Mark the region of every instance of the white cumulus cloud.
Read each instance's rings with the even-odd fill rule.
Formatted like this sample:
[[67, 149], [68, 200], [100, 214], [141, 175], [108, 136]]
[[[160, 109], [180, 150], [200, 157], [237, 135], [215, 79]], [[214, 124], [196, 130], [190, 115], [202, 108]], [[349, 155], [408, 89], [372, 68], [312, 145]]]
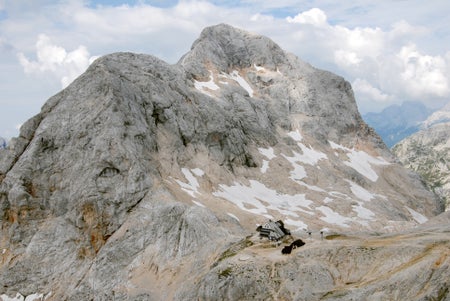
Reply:
[[79, 46], [75, 50], [69, 51], [60, 46], [53, 44], [50, 38], [44, 34], [40, 34], [36, 43], [36, 60], [31, 60], [25, 56], [22, 52], [18, 52], [18, 58], [20, 63], [24, 69], [25, 73], [30, 74], [51, 74], [59, 78], [60, 81], [63, 88], [67, 86], [88, 67], [95, 57], [91, 57], [86, 47], [84, 46]]
[[353, 65], [358, 65], [362, 60], [358, 55], [358, 54], [352, 51], [345, 50], [339, 49], [334, 52], [334, 59], [337, 65], [345, 67]]
[[401, 63], [401, 71], [400, 76], [404, 86], [411, 96], [416, 97], [429, 95], [439, 97], [449, 95], [450, 90], [449, 73], [450, 61], [444, 57], [421, 54], [417, 49], [415, 45], [408, 45], [403, 47], [402, 47], [397, 56]]
[[373, 86], [368, 82], [364, 79], [357, 78], [352, 84], [354, 91], [366, 99], [378, 102], [385, 102], [393, 98], [389, 95], [384, 93], [379, 89]]
[[450, 98], [450, 54], [444, 55], [435, 55], [427, 54], [425, 50], [419, 49], [413, 41], [419, 40], [428, 33], [427, 29], [421, 26], [414, 26], [403, 20], [394, 23], [389, 27], [383, 29], [375, 26], [357, 27], [348, 27], [338, 24], [331, 24], [325, 12], [318, 8], [314, 8], [285, 19], [287, 24], [291, 24], [291, 39], [296, 41], [298, 46], [290, 50], [296, 53], [304, 53], [311, 58], [314, 66], [318, 61], [326, 69], [330, 69], [337, 73], [342, 75], [352, 82], [358, 104], [362, 111], [374, 109], [377, 105], [381, 107], [407, 100], [414, 100], [421, 101], [430, 106]]
[[317, 26], [321, 26], [326, 25], [327, 21], [327, 16], [321, 9], [315, 8], [310, 9], [310, 10], [300, 13], [294, 17], [287, 17], [287, 21], [291, 23], [309, 24], [312, 25]]

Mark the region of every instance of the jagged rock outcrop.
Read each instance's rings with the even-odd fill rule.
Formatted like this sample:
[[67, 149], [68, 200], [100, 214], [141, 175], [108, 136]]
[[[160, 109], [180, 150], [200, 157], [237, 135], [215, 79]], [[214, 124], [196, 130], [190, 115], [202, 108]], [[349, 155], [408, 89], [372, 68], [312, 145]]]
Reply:
[[[401, 167], [371, 128], [364, 123], [358, 112], [349, 83], [339, 76], [315, 68], [283, 50], [269, 39], [222, 24], [205, 29], [190, 51], [176, 64], [170, 65], [150, 55], [118, 53], [102, 57], [68, 87], [48, 100], [41, 112], [23, 125], [19, 137], [12, 139], [7, 149], [0, 152], [0, 209], [2, 262], [0, 276], [0, 294], [7, 296], [41, 294], [48, 300], [212, 300], [257, 298], [318, 299], [333, 295], [347, 279], [354, 267], [335, 268], [344, 257], [366, 255], [355, 251], [342, 252], [333, 245], [322, 251], [319, 244], [308, 252], [317, 253], [317, 260], [305, 266], [300, 257], [276, 257], [280, 251], [250, 238], [257, 224], [268, 218], [283, 219], [295, 236], [303, 236], [305, 230], [318, 231], [383, 233], [408, 229], [426, 221], [442, 211], [441, 202], [423, 186], [417, 175]], [[354, 292], [363, 294], [385, 289], [384, 296], [395, 296], [396, 292], [383, 281], [384, 272], [396, 273], [400, 259], [392, 258], [392, 262], [372, 278], [360, 280], [368, 286]], [[420, 293], [432, 297], [446, 281], [438, 279]], [[258, 280], [267, 281], [268, 261], [277, 280], [265, 288], [257, 286]], [[449, 257], [442, 256], [435, 275], [444, 275]], [[302, 286], [294, 279], [300, 270], [310, 274]], [[395, 246], [393, 253], [380, 253], [379, 258], [407, 250], [409, 244]], [[252, 262], [238, 255], [247, 253], [250, 246], [255, 249]], [[406, 284], [412, 283], [412, 273], [402, 273]], [[426, 267], [433, 261], [419, 261]], [[323, 261], [330, 253], [333, 259]], [[341, 297], [350, 300], [355, 295]]]
[[439, 123], [406, 138], [393, 147], [393, 153], [397, 156], [404, 166], [420, 174], [430, 188], [444, 200], [448, 210], [450, 203], [450, 123]]

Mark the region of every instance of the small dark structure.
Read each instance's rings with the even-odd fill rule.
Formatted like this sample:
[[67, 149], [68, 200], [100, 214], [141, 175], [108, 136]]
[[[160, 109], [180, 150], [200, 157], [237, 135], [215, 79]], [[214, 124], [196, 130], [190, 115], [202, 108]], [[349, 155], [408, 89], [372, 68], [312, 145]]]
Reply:
[[294, 241], [291, 245], [293, 249], [298, 248], [296, 247], [300, 247], [306, 244], [305, 243], [305, 242], [300, 239], [298, 239]]
[[281, 250], [282, 254], [290, 254], [292, 250], [292, 245], [287, 246], [283, 247], [282, 252]]
[[304, 243], [301, 239], [297, 239], [289, 245], [284, 247], [281, 252], [283, 253], [281, 254], [289, 254], [293, 251], [292, 250], [302, 246], [305, 245], [305, 241]]
[[269, 220], [268, 222], [261, 226], [259, 226], [256, 230], [261, 233], [260, 234], [261, 237], [266, 237], [270, 240], [275, 241], [277, 241], [286, 235], [290, 235], [291, 234], [290, 230], [289, 230], [284, 227], [284, 223], [280, 220], [276, 222]]

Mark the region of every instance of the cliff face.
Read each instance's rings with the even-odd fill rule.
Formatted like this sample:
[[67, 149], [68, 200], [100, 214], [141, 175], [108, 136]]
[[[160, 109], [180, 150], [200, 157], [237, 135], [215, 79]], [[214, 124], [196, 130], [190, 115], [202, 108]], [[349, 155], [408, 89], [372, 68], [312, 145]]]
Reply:
[[[307, 270], [310, 278], [318, 274], [324, 285], [310, 287], [302, 293], [295, 291], [296, 283], [287, 283], [304, 263], [298, 258], [281, 257], [281, 252], [250, 237], [257, 225], [268, 219], [282, 219], [297, 237], [305, 236], [305, 230], [344, 233], [367, 231], [389, 232], [411, 228], [442, 211], [440, 203], [422, 184], [417, 176], [397, 165], [380, 139], [362, 120], [356, 106], [350, 85], [342, 78], [325, 71], [318, 70], [285, 52], [269, 39], [225, 25], [219, 25], [205, 29], [190, 51], [173, 66], [151, 56], [118, 52], [101, 58], [67, 88], [48, 100], [41, 112], [22, 126], [20, 136], [12, 140], [7, 149], [0, 152], [1, 250], [0, 292], [7, 296], [40, 294], [47, 300], [153, 300], [276, 298], [297, 299], [324, 298], [347, 280], [337, 281], [332, 271], [344, 254], [324, 263], [319, 239], [310, 238], [313, 253], [317, 252], [317, 259]], [[267, 277], [267, 261], [271, 264], [271, 286], [260, 287], [256, 284]], [[440, 290], [442, 281], [421, 292], [431, 296]], [[449, 259], [445, 256], [437, 269], [444, 274]], [[424, 252], [428, 245], [420, 248], [408, 260]], [[441, 255], [440, 250], [432, 253], [430, 261]], [[400, 261], [394, 258], [385, 271]], [[339, 252], [332, 243], [330, 253]], [[364, 257], [365, 253], [348, 251]]]
[[427, 184], [430, 189], [440, 196], [445, 203], [448, 210], [450, 203], [450, 123], [439, 123], [408, 137], [397, 144], [393, 149], [394, 154], [396, 155], [404, 166], [419, 173]]

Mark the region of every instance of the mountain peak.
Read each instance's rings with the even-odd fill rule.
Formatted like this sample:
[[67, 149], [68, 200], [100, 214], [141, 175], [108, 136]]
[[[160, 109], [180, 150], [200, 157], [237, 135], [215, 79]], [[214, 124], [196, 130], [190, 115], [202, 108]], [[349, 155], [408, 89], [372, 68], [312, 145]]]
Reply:
[[[301, 127], [310, 134], [325, 142], [329, 139], [340, 142], [345, 136], [348, 141], [341, 141], [349, 146], [359, 139], [365, 139], [369, 136], [381, 146], [382, 142], [363, 122], [358, 111], [351, 86], [345, 79], [329, 72], [317, 69], [293, 55], [284, 51], [275, 42], [264, 36], [247, 32], [225, 24], [221, 24], [203, 29], [199, 38], [193, 44], [192, 48], [178, 63], [203, 92], [210, 96], [228, 99], [233, 92], [236, 83], [246, 91], [248, 95], [274, 108], [278, 113], [274, 112], [275, 118], [283, 121], [283, 128]], [[288, 120], [282, 116], [288, 115], [297, 120]], [[350, 130], [355, 135], [346, 135]]]
[[181, 61], [183, 66], [189, 69], [193, 69], [197, 71], [199, 63], [204, 66], [213, 66], [220, 71], [226, 72], [233, 68], [248, 68], [254, 65], [259, 66], [264, 66], [269, 69], [276, 70], [277, 66], [285, 65], [287, 62], [286, 54], [278, 45], [268, 38], [260, 35], [250, 33], [226, 24], [219, 24], [219, 25], [208, 27], [202, 31], [200, 36], [193, 44], [190, 51]]
[[[90, 300], [97, 296], [103, 300], [171, 300], [258, 299], [310, 299], [342, 288], [335, 281], [336, 267], [349, 269], [338, 273], [349, 276], [354, 268], [339, 264], [322, 265], [323, 258], [336, 259], [325, 252], [310, 262], [293, 265], [301, 256], [284, 257], [278, 249], [252, 235], [257, 225], [269, 219], [282, 221], [294, 236], [305, 238], [306, 230], [313, 231], [315, 237], [325, 230], [352, 235], [358, 231], [388, 232], [412, 227], [427, 220], [440, 210], [434, 195], [423, 187], [418, 177], [395, 163], [386, 148], [360, 117], [350, 84], [340, 76], [314, 68], [284, 51], [269, 39], [222, 24], [206, 29], [178, 64], [170, 65], [150, 55], [125, 53], [107, 55], [95, 61], [88, 70], [64, 90], [47, 101], [41, 112], [23, 125], [19, 136], [0, 152], [0, 224], [2, 259], [0, 266], [0, 293], [8, 296], [42, 294], [53, 300]], [[288, 282], [300, 267], [306, 267], [307, 289], [298, 289], [300, 284]], [[384, 274], [379, 284], [370, 279], [370, 287], [385, 293], [385, 274], [369, 265], [357, 264]], [[371, 248], [356, 248], [365, 260]], [[324, 285], [310, 285], [317, 274]], [[327, 242], [310, 238], [311, 245]], [[341, 283], [355, 283], [352, 275]], [[286, 291], [272, 295], [287, 283]]]

